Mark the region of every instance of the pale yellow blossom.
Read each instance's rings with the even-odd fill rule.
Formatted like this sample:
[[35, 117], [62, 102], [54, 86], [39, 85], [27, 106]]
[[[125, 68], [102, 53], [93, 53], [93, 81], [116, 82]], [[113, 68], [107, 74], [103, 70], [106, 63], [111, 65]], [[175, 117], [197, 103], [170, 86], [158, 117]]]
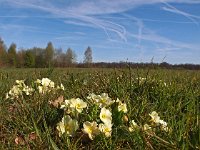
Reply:
[[81, 98], [77, 98], [75, 99], [71, 99], [70, 102], [70, 106], [71, 108], [75, 108], [79, 113], [81, 113], [83, 109], [87, 107], [87, 103], [80, 99]]
[[146, 123], [143, 127], [143, 130], [146, 131], [151, 130], [151, 127], [147, 124]]
[[88, 134], [89, 138], [92, 140], [93, 140], [95, 136], [99, 134], [99, 130], [97, 126], [97, 123], [95, 121], [91, 122], [86, 121], [85, 123], [84, 121], [83, 128], [83, 132], [87, 134]]
[[160, 117], [159, 117], [157, 112], [155, 111], [153, 111], [153, 112], [148, 115], [150, 115], [152, 119], [150, 120], [157, 124], [161, 123], [160, 122]]
[[60, 108], [62, 109], [66, 109], [70, 107], [70, 100], [66, 100], [61, 104]]
[[18, 85], [23, 86], [24, 84], [24, 80], [16, 80], [16, 82]]
[[112, 133], [112, 124], [99, 124], [99, 130], [103, 133], [104, 133], [106, 137], [110, 137]]
[[101, 109], [100, 116], [101, 121], [105, 123], [106, 124], [111, 124], [112, 120], [112, 114], [109, 109], [107, 109], [104, 107]]
[[61, 82], [60, 89], [63, 90], [65, 89], [62, 83]]
[[41, 84], [41, 80], [39, 79], [38, 79], [34, 82], [37, 84]]
[[101, 108], [108, 106], [114, 103], [114, 101], [109, 97], [107, 93], [103, 93], [100, 95], [96, 95], [94, 93], [90, 94], [88, 95], [90, 96], [86, 97], [96, 104]]
[[98, 101], [100, 109], [101, 108], [102, 108], [110, 105], [114, 103], [114, 101], [109, 97], [107, 93], [102, 93], [99, 97]]
[[40, 94], [44, 94], [45, 92], [44, 88], [42, 86], [38, 86], [38, 90]]
[[90, 95], [86, 98], [88, 99], [95, 103], [96, 104], [98, 104], [100, 96], [101, 95], [97, 95], [93, 93], [89, 94]]
[[47, 78], [43, 78], [41, 81], [42, 86], [54, 88], [54, 82]]
[[123, 103], [118, 99], [115, 101], [118, 102], [118, 111], [123, 111], [121, 112], [127, 113], [128, 109], [127, 111], [127, 107], [126, 103]]
[[129, 131], [132, 132], [137, 129], [139, 129], [139, 127], [135, 121], [133, 119], [130, 124]]
[[159, 123], [161, 124], [161, 129], [167, 132], [169, 131], [169, 129], [166, 122], [162, 120], [161, 119]]
[[61, 122], [59, 122], [57, 126], [57, 130], [59, 131], [59, 136], [60, 136], [65, 133], [69, 136], [73, 136], [75, 132], [78, 128], [78, 121], [74, 119], [73, 119], [68, 115], [63, 117]]
[[26, 95], [31, 95], [34, 90], [33, 88], [26, 86], [25, 86], [22, 91], [25, 92]]
[[59, 136], [62, 136], [63, 133], [64, 135], [65, 131], [65, 126], [64, 121], [64, 117], [63, 117], [61, 122], [58, 123], [56, 128], [59, 132]]

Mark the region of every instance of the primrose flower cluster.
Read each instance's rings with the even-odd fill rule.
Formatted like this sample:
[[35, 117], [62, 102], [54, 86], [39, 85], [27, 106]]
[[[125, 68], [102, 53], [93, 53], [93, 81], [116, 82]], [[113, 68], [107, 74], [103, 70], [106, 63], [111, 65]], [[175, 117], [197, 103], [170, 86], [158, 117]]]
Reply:
[[136, 130], [141, 129], [144, 131], [152, 131], [153, 128], [160, 127], [161, 129], [162, 130], [166, 132], [170, 131], [169, 130], [168, 125], [167, 127], [167, 122], [166, 122], [163, 120], [161, 120], [157, 112], [155, 111], [151, 112], [149, 115], [151, 118], [150, 123], [151, 121], [151, 125], [145, 124], [141, 127], [133, 120], [132, 120], [130, 124], [129, 131], [132, 132]]
[[18, 97], [23, 95], [23, 93], [26, 95], [31, 95], [33, 93], [34, 89], [31, 87], [27, 86], [24, 82], [24, 80], [16, 80], [16, 85], [13, 86], [7, 94], [6, 92], [6, 99], [10, 98], [11, 99], [18, 98]]
[[[57, 129], [59, 132], [59, 136], [61, 136], [65, 134], [69, 136], [73, 136], [75, 133], [75, 131], [79, 129], [79, 126], [82, 126], [81, 132], [87, 134], [90, 139], [93, 140], [97, 135], [102, 134], [106, 136], [104, 137], [110, 137], [112, 133], [113, 121], [113, 120], [112, 116], [116, 114], [112, 114], [112, 107], [114, 104], [117, 109], [117, 111], [122, 113], [123, 114], [127, 112], [127, 108], [126, 103], [121, 102], [119, 99], [115, 100], [112, 100], [106, 93], [102, 93], [101, 95], [90, 94], [87, 98], [88, 102], [86, 102], [79, 98], [74, 98], [67, 100], [66, 100], [61, 104], [60, 108], [65, 110], [65, 114], [61, 121], [57, 125]], [[78, 121], [84, 113], [87, 113], [87, 116], [91, 119], [89, 120], [83, 120], [83, 122]], [[96, 119], [92, 118], [92, 114], [97, 114], [98, 117]], [[93, 108], [93, 111], [87, 111], [91, 108]]]
[[[128, 123], [128, 117], [126, 114], [128, 111], [126, 103], [119, 100], [120, 99], [114, 100], [109, 97], [107, 93], [102, 93], [100, 96], [93, 93], [87, 97], [86, 101], [79, 98], [74, 98], [66, 100], [61, 102], [60, 109], [64, 109], [64, 115], [61, 121], [57, 124], [57, 128], [60, 137], [65, 134], [66, 135], [72, 137], [77, 133], [75, 132], [81, 132], [88, 135], [88, 137], [92, 140], [99, 135], [103, 135], [106, 137], [111, 137], [112, 133], [113, 127], [118, 127], [116, 126], [122, 125], [126, 126], [128, 124], [127, 129], [129, 132], [133, 132], [137, 130], [148, 131], [153, 131], [154, 127], [156, 129], [158, 126], [164, 131], [168, 132], [169, 130], [165, 121], [161, 120], [157, 113], [154, 111], [148, 115], [151, 117], [150, 124], [138, 125], [133, 119]], [[116, 120], [117, 117], [120, 120]]]
[[[139, 121], [131, 120], [131, 116], [128, 115], [127, 103], [124, 101], [118, 99], [114, 100], [105, 93], [98, 95], [91, 93], [87, 97], [82, 99], [78, 98], [65, 99], [62, 95], [54, 101], [49, 100], [49, 104], [60, 109], [64, 109], [64, 114], [62, 117], [61, 121], [57, 123], [56, 129], [58, 133], [59, 137], [65, 136], [70, 137], [74, 137], [78, 133], [86, 134], [90, 140], [94, 140], [98, 136], [103, 136], [107, 138], [112, 137], [112, 132], [114, 128], [122, 127], [131, 133], [138, 130], [147, 132], [153, 132], [158, 129], [162, 131], [169, 132], [170, 130], [166, 122], [160, 119], [160, 117], [156, 111], [151, 112], [149, 115], [151, 119], [148, 123], [141, 125]], [[60, 86], [56, 86], [54, 82], [47, 78], [38, 79], [31, 84], [31, 86], [27, 86], [24, 80], [16, 80], [16, 83], [10, 90], [6, 95], [6, 99], [15, 99], [28, 96], [34, 96], [34, 93], [44, 94], [49, 93], [56, 94], [57, 90], [64, 90], [64, 86], [61, 84]]]
[[157, 83], [157, 85], [159, 85], [163, 87], [166, 87], [167, 86], [166, 82], [165, 82], [161, 80], [153, 80], [155, 79], [148, 80], [147, 78], [139, 77], [135, 79], [137, 80], [136, 81], [141, 85], [145, 83]]
[[153, 112], [149, 114], [151, 118], [151, 121], [156, 125], [160, 126], [162, 130], [167, 131], [169, 131], [169, 127], [168, 129], [167, 124], [164, 120], [161, 120], [157, 112], [153, 111]]
[[54, 82], [47, 78], [43, 78], [42, 80], [37, 79], [35, 82], [37, 88], [40, 94], [43, 94], [51, 91], [57, 89], [58, 90], [59, 89], [64, 90], [64, 87], [61, 82], [61, 85], [56, 87]]
[[33, 94], [33, 93], [38, 91], [40, 94], [44, 94], [53, 90], [60, 90], [58, 89], [64, 90], [64, 86], [62, 84], [59, 86], [55, 87], [55, 83], [49, 79], [48, 78], [44, 78], [41, 80], [37, 79], [34, 83], [35, 83], [34, 86], [28, 86], [26, 85], [24, 80], [16, 80], [16, 84], [10, 89], [8, 93], [6, 93], [6, 99], [12, 99], [19, 98], [19, 97], [24, 95], [29, 96]]

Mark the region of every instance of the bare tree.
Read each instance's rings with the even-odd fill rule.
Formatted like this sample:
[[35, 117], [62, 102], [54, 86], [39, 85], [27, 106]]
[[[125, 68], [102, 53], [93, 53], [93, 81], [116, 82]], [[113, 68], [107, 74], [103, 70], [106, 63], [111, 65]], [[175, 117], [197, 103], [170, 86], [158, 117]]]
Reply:
[[46, 65], [50, 66], [52, 64], [54, 53], [54, 48], [52, 43], [50, 41], [47, 45], [46, 49], [45, 50], [45, 57]]
[[88, 45], [88, 47], [85, 52], [84, 54], [85, 58], [84, 56], [84, 61], [82, 62], [87, 63], [92, 63], [93, 60], [92, 55], [92, 50]]
[[69, 66], [70, 65], [74, 63], [76, 63], [76, 57], [77, 57], [74, 51], [70, 48], [69, 47], [66, 53], [66, 62]]

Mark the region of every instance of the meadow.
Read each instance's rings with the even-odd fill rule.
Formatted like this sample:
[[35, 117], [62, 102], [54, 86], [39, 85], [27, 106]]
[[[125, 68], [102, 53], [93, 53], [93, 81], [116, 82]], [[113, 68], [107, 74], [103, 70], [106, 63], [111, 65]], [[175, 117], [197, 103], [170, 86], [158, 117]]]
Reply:
[[199, 125], [200, 105], [200, 71], [156, 69], [132, 69], [128, 67], [123, 69], [102, 69], [88, 68], [82, 69], [78, 68], [56, 69], [0, 69], [0, 149], [51, 149], [55, 150], [64, 149], [143, 149], [200, 149], [200, 129]]

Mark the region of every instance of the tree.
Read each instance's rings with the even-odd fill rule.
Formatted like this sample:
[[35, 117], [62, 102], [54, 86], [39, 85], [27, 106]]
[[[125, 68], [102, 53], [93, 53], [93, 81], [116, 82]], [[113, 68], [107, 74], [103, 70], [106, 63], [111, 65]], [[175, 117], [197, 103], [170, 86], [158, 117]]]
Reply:
[[39, 68], [44, 67], [45, 67], [46, 64], [45, 59], [45, 52], [44, 54], [45, 49], [41, 48], [34, 47], [33, 49], [32, 47], [32, 50], [35, 56], [35, 67]]
[[54, 48], [52, 43], [50, 41], [47, 45], [46, 49], [45, 50], [45, 58], [46, 66], [50, 66], [52, 64], [54, 53]]
[[55, 67], [63, 67], [67, 64], [64, 63], [66, 63], [65, 59], [66, 57], [65, 56], [65, 52], [64, 54], [62, 48], [57, 48], [59, 49], [55, 49], [54, 62]]
[[25, 60], [25, 57], [26, 51], [23, 49], [22, 49], [17, 52], [16, 63], [17, 61], [16, 67], [24, 67], [25, 62], [24, 58]]
[[84, 55], [85, 57], [83, 62], [86, 63], [92, 63], [92, 50], [88, 45], [88, 47], [85, 52]]
[[16, 66], [16, 55], [17, 57], [16, 48], [17, 47], [15, 43], [12, 43], [9, 48], [8, 51], [8, 60], [10, 65], [12, 66]]
[[33, 52], [34, 51], [28, 50], [25, 52], [25, 66], [30, 68], [35, 67], [35, 58]]
[[74, 51], [70, 48], [68, 48], [68, 49], [65, 56], [66, 58], [66, 62], [69, 66], [70, 65], [76, 62], [76, 55]]
[[7, 64], [7, 60], [8, 62], [7, 57], [6, 45], [5, 45], [3, 40], [0, 38], [0, 66], [2, 66], [6, 64]]

